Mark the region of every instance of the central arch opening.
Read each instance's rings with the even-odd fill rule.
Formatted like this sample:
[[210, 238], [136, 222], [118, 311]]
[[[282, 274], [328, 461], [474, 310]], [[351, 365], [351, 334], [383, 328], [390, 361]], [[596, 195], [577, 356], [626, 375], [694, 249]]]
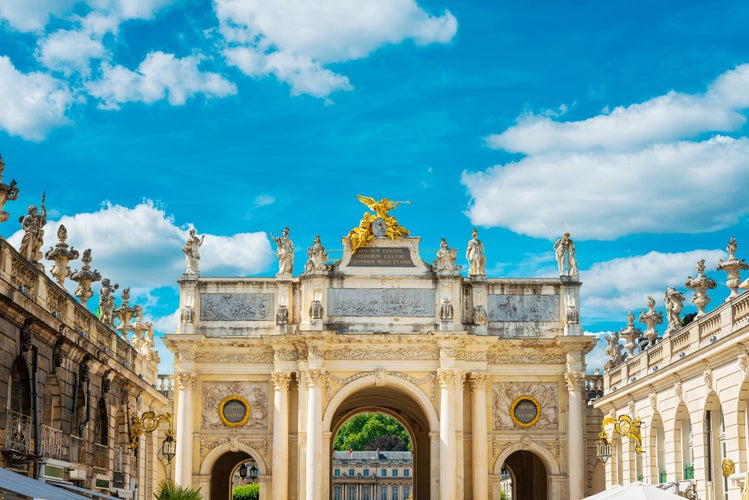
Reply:
[[[338, 407], [333, 416], [330, 429], [332, 436], [336, 436], [344, 424], [352, 418], [365, 413], [375, 414], [379, 413], [394, 418], [407, 432], [411, 442], [412, 464], [408, 471], [413, 476], [408, 482], [413, 486], [409, 488], [409, 493], [414, 499], [421, 498], [426, 499], [430, 498], [430, 452], [429, 427], [427, 419], [418, 403], [407, 394], [395, 387], [380, 387], [374, 386], [361, 389], [347, 397]], [[328, 476], [330, 499], [334, 499], [333, 472], [336, 467], [332, 464], [333, 459], [335, 439], [332, 439], [328, 451], [329, 468], [332, 473]], [[405, 467], [390, 467], [385, 469], [391, 476], [387, 478], [392, 481], [392, 469], [401, 469]], [[375, 497], [375, 492], [371, 491], [371, 500], [379, 500], [380, 496]], [[393, 491], [389, 490], [386, 498], [391, 499]], [[398, 489], [401, 500], [402, 500], [403, 488]], [[382, 475], [382, 470], [378, 468], [377, 473]]]

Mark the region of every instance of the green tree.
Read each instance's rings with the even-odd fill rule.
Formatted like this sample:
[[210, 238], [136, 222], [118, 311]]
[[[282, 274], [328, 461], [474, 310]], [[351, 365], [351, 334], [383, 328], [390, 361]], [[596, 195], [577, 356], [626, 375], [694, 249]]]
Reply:
[[369, 450], [396, 451], [412, 451], [410, 436], [403, 426], [396, 419], [381, 413], [362, 413], [351, 418], [343, 425], [336, 436], [334, 443], [334, 450], [341, 451], [353, 450], [358, 451]]

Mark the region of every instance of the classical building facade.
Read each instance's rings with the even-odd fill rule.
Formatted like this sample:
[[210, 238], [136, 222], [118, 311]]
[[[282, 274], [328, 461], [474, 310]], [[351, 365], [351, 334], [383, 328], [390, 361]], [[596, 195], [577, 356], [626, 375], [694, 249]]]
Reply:
[[[643, 331], [634, 326], [634, 315], [630, 313], [629, 325], [609, 337], [609, 360], [604, 373], [604, 394], [594, 405], [603, 412], [604, 430], [611, 447], [607, 464], [596, 465], [596, 474], [605, 474], [605, 485], [625, 484], [638, 480], [653, 484], [670, 483], [667, 488], [682, 491], [693, 490], [703, 499], [740, 499], [748, 466], [749, 432], [749, 293], [739, 293], [740, 287], [747, 288], [748, 282], [741, 283], [739, 271], [749, 266], [735, 257], [736, 243], [732, 238], [728, 248], [729, 258], [718, 265], [718, 271], [728, 271], [727, 284], [730, 296], [711, 311], [704, 311], [710, 300], [708, 292], [718, 286], [716, 281], [706, 275], [704, 261], [697, 262], [697, 278], [686, 278], [685, 287], [694, 291], [693, 303], [699, 308], [696, 315], [680, 318], [685, 294], [669, 287], [664, 294], [665, 314], [654, 309], [656, 301], [650, 298], [647, 310], [641, 311], [640, 320], [647, 328]], [[623, 421], [639, 419], [642, 454], [636, 449], [639, 440], [626, 426], [617, 430], [616, 426]], [[658, 328], [666, 330], [659, 335]]]
[[332, 500], [409, 500], [413, 491], [413, 457], [411, 452], [405, 451], [334, 451], [332, 459]]
[[175, 334], [166, 336], [166, 344], [175, 355], [176, 481], [200, 487], [209, 499], [227, 498], [229, 480], [243, 461], [251, 460], [258, 464], [261, 499], [334, 499], [332, 442], [339, 428], [351, 417], [361, 412], [382, 412], [398, 419], [409, 433], [413, 444], [412, 493], [417, 499], [499, 499], [503, 478], [510, 474], [518, 491], [515, 498], [581, 499], [590, 487], [588, 477], [593, 466], [586, 459], [586, 427], [585, 356], [596, 340], [583, 335], [579, 323], [579, 283], [572, 241], [566, 238], [557, 244], [560, 278], [507, 279], [486, 277], [482, 243], [475, 232], [466, 249], [470, 266], [465, 277], [455, 262], [457, 252], [443, 240], [435, 261], [430, 264], [421, 259], [419, 238], [412, 237], [387, 213], [393, 202], [368, 200], [370, 212], [343, 240], [343, 258], [331, 263], [318, 237], [309, 249], [304, 272], [293, 274], [293, 247], [288, 228], [277, 240], [280, 273], [274, 278], [219, 278], [203, 276], [190, 264], [180, 284], [180, 323]]
[[[147, 333], [149, 325], [144, 325], [134, 310], [120, 321], [103, 322], [83, 305], [92, 295], [90, 284], [101, 277], [88, 266], [91, 252], [84, 252], [82, 268], [75, 277], [85, 279], [78, 301], [62, 287], [70, 272], [68, 264], [80, 255], [66, 244], [64, 226], [57, 234], [59, 242], [46, 253], [54, 280], [45, 274], [41, 254], [44, 203], [40, 210], [32, 209], [22, 222], [27, 235], [19, 251], [0, 237], [0, 447], [0, 467], [30, 477], [126, 498], [152, 498], [158, 479], [167, 476], [167, 464], [159, 455], [165, 429], [137, 436], [138, 454], [131, 449], [132, 417], [147, 411], [163, 412], [170, 403], [157, 373], [158, 357]], [[0, 481], [0, 497], [16, 492], [21, 480], [3, 471]], [[126, 313], [130, 308], [125, 300], [114, 312]], [[3, 204], [10, 189], [0, 182]], [[60, 498], [67, 493], [51, 490]], [[7, 214], [0, 214], [0, 222], [8, 218]], [[33, 487], [37, 482], [25, 482]]]

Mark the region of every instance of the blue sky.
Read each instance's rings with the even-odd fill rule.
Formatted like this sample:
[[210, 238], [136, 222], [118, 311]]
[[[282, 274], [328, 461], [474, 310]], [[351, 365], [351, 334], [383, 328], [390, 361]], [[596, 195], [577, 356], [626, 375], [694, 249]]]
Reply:
[[[598, 334], [625, 326], [627, 311], [646, 308], [648, 294], [663, 308], [663, 292], [670, 284], [681, 290], [697, 259], [706, 258], [709, 274], [721, 284], [712, 293], [713, 307], [726, 297], [725, 273], [714, 270], [731, 236], [738, 237], [738, 257], [748, 255], [749, 109], [749, 5], [745, 2], [584, 2], [356, 0], [278, 0], [6, 0], [0, 3], [0, 151], [6, 163], [4, 182], [17, 179], [21, 196], [4, 207], [12, 215], [0, 232], [16, 246], [20, 240], [18, 217], [46, 191], [49, 223], [44, 249], [55, 244], [56, 225], [63, 222], [76, 249], [93, 248], [93, 266], [131, 292], [163, 335], [176, 326], [177, 280], [184, 269], [181, 248], [190, 226], [207, 235], [200, 264], [203, 275], [273, 275], [277, 265], [268, 237], [289, 225], [297, 249], [296, 274], [316, 233], [333, 257], [340, 256], [341, 238], [357, 223], [364, 209], [355, 195], [412, 201], [394, 211], [400, 223], [422, 239], [424, 258], [430, 262], [442, 236], [462, 255], [475, 225], [487, 251], [488, 274], [500, 277], [554, 276], [553, 241], [567, 230], [575, 240], [583, 283], [582, 322], [587, 333]], [[599, 349], [589, 359], [590, 368], [604, 364]], [[685, 312], [694, 311], [688, 291]]]

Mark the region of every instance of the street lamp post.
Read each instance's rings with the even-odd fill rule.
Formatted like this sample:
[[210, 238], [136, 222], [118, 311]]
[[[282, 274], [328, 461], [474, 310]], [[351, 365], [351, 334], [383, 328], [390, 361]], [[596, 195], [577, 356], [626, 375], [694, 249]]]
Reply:
[[142, 435], [151, 433], [157, 429], [161, 422], [167, 422], [169, 427], [166, 432], [166, 436], [162, 444], [162, 453], [169, 463], [174, 458], [176, 451], [176, 442], [172, 426], [172, 419], [170, 413], [158, 414], [152, 411], [146, 411], [139, 418], [134, 414], [131, 418], [130, 436], [131, 437], [130, 448], [137, 451], [138, 445], [138, 438]]

